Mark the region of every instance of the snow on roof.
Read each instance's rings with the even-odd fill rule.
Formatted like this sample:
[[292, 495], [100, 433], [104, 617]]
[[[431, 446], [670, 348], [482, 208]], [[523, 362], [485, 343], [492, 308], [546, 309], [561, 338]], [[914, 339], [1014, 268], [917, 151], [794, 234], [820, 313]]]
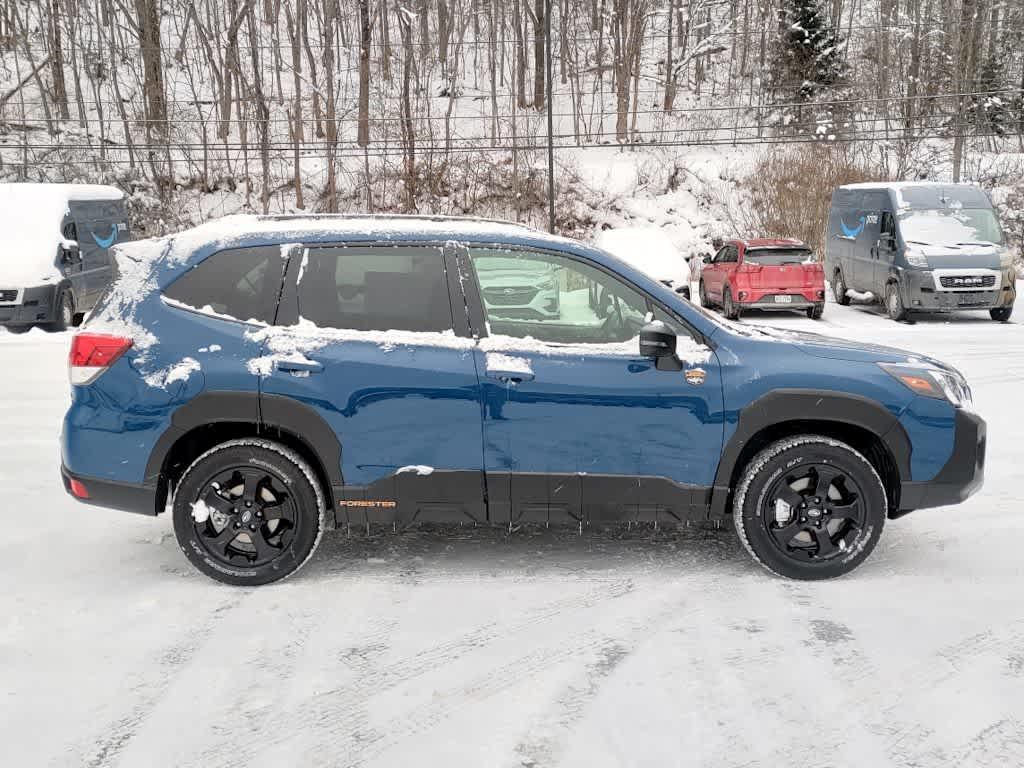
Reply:
[[974, 183], [961, 183], [930, 181], [902, 181], [898, 182], [869, 182], [853, 183], [839, 186], [841, 189], [860, 190], [887, 189], [897, 190], [906, 188], [923, 187], [979, 187]]
[[120, 200], [124, 194], [112, 187], [95, 185], [14, 183], [0, 183], [0, 226], [4, 239], [4, 248], [0, 258], [0, 284], [6, 288], [30, 287], [60, 281], [62, 277], [56, 265], [59, 247], [62, 241], [62, 226], [70, 201], [83, 200]]
[[657, 227], [621, 227], [600, 232], [595, 241], [596, 245], [636, 269], [657, 280], [671, 280], [683, 283], [688, 282], [689, 268], [683, 255], [666, 232]]

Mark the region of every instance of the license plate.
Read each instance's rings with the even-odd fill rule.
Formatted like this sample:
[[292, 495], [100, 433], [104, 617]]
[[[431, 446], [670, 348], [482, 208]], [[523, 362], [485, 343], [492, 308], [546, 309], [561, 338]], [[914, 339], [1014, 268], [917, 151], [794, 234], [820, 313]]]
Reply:
[[775, 295], [774, 298], [775, 303], [783, 304], [787, 304], [792, 303], [792, 296], [788, 295]]

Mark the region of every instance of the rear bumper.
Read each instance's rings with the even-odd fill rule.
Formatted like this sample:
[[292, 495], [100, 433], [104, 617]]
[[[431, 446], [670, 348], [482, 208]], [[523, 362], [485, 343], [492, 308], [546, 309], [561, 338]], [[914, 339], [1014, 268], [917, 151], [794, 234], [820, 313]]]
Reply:
[[957, 408], [955, 419], [955, 434], [952, 454], [942, 469], [932, 480], [920, 482], [902, 482], [898, 515], [918, 509], [950, 505], [962, 502], [979, 489], [983, 485], [986, 442], [986, 424], [980, 416]]
[[[61, 476], [64, 487], [68, 494], [82, 502], [91, 505], [152, 516], [157, 514], [156, 504], [157, 488], [153, 486], [130, 484], [72, 474], [66, 467], [61, 465]], [[88, 491], [88, 498], [80, 498], [71, 491], [71, 479], [77, 480]]]

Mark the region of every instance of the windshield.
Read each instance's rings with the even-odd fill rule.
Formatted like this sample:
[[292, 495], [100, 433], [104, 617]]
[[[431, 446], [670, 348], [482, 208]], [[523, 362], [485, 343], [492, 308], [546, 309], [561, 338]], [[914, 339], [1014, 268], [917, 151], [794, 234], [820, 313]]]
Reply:
[[798, 264], [811, 259], [812, 253], [809, 249], [801, 248], [765, 248], [763, 249], [746, 249], [744, 257], [745, 261], [765, 265], [775, 265]]
[[1003, 236], [994, 210], [977, 208], [962, 208], [956, 209], [946, 208], [944, 209], [912, 210], [899, 216], [899, 227], [905, 241], [931, 245], [953, 246], [958, 245], [987, 244], [1003, 245]]

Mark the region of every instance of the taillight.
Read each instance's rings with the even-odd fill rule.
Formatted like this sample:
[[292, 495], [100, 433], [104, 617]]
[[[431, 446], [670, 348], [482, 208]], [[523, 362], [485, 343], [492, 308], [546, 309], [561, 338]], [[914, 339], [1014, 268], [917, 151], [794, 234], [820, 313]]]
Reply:
[[113, 335], [89, 333], [81, 333], [73, 336], [69, 358], [69, 374], [72, 385], [84, 385], [92, 382], [126, 352], [133, 344], [131, 339]]

